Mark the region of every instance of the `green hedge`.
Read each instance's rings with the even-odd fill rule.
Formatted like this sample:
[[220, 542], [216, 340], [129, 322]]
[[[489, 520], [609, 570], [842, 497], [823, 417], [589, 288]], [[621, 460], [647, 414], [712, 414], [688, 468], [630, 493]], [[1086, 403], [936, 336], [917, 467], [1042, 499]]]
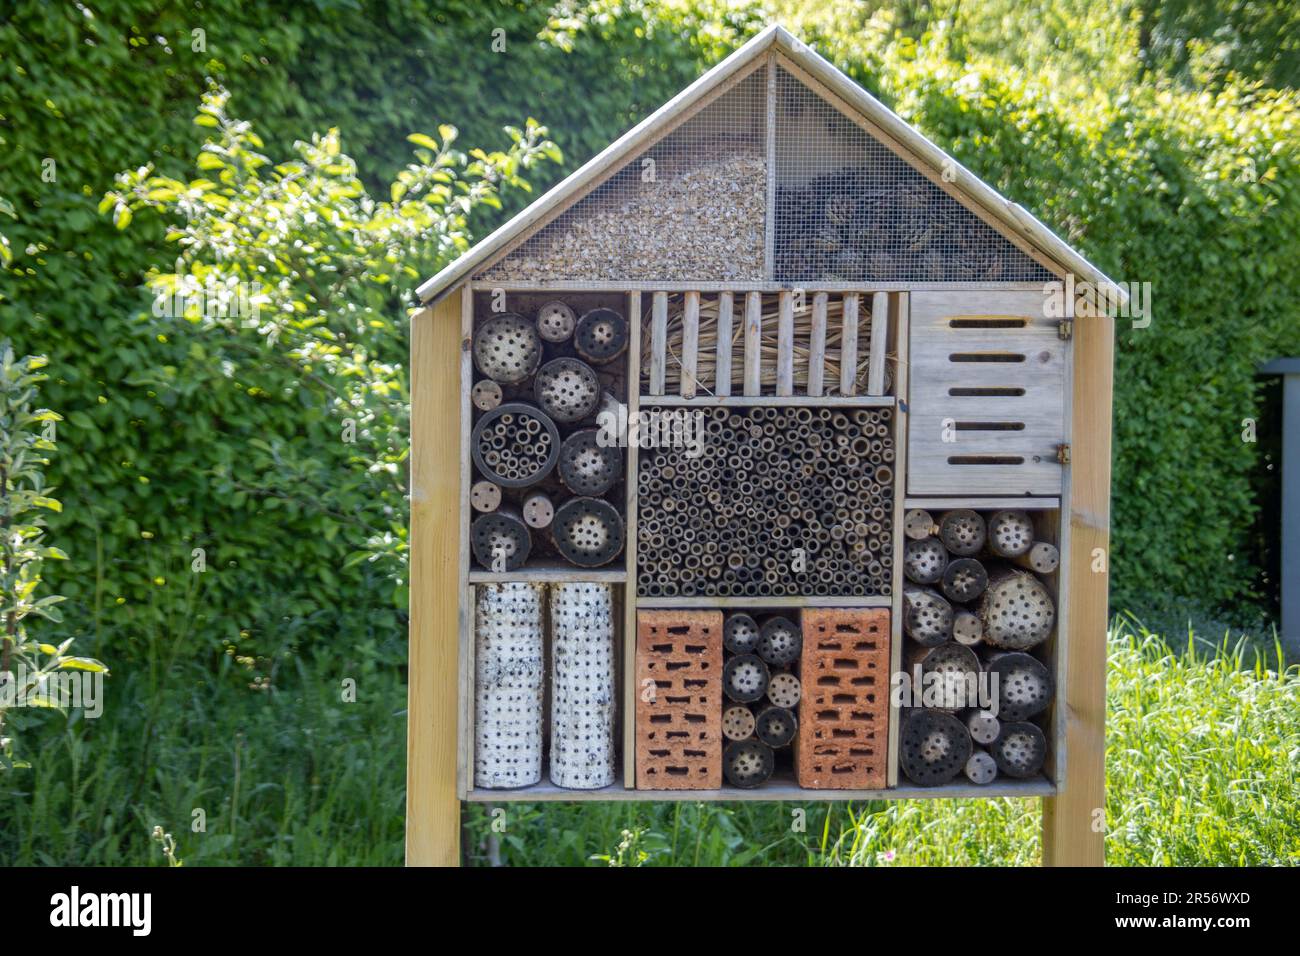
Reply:
[[[69, 620], [78, 630], [133, 643], [176, 634], [249, 640], [272, 650], [309, 631], [351, 641], [401, 640], [389, 582], [367, 565], [339, 571], [355, 543], [332, 515], [278, 504], [241, 488], [238, 478], [254, 440], [282, 440], [317, 449], [322, 469], [348, 467], [309, 392], [250, 393], [236, 370], [216, 366], [185, 330], [150, 316], [139, 277], [173, 258], [156, 225], [119, 232], [94, 208], [117, 172], [152, 160], [165, 174], [182, 175], [200, 138], [190, 119], [209, 75], [230, 87], [239, 113], [256, 121], [271, 155], [284, 155], [291, 140], [336, 125], [370, 183], [385, 182], [409, 157], [406, 133], [453, 121], [469, 144], [504, 145], [500, 127], [533, 115], [553, 133], [570, 170], [762, 26], [758, 8], [595, 2], [550, 25], [545, 6], [504, 3], [385, 0], [364, 5], [323, 0], [271, 10], [233, 0], [140, 4], [109, 0], [80, 9], [24, 2], [0, 29], [0, 194], [14, 204], [19, 220], [0, 222], [16, 254], [0, 288], [0, 324], [20, 349], [47, 353], [60, 378], [47, 384], [46, 401], [67, 416], [53, 473], [66, 507], [51, 533], [73, 559], [50, 578], [51, 589], [69, 595]], [[1150, 329], [1121, 328], [1117, 373], [1114, 592], [1117, 603], [1141, 607], [1154, 594], [1222, 603], [1252, 598], [1258, 577], [1245, 550], [1254, 510], [1255, 447], [1240, 441], [1241, 420], [1256, 414], [1255, 362], [1300, 349], [1297, 315], [1296, 103], [1292, 95], [1249, 94], [1231, 83], [1214, 97], [1132, 84], [1114, 98], [1064, 86], [1054, 77], [983, 57], [960, 65], [937, 40], [920, 44], [860, 22], [807, 37], [978, 173], [1038, 214], [1115, 278], [1154, 282], [1156, 311]], [[208, 548], [211, 574], [189, 574], [192, 548]], [[45, 158], [55, 160], [56, 181], [41, 178]], [[191, 49], [195, 29], [204, 29], [205, 52]], [[496, 29], [505, 30], [506, 51], [492, 50]]]

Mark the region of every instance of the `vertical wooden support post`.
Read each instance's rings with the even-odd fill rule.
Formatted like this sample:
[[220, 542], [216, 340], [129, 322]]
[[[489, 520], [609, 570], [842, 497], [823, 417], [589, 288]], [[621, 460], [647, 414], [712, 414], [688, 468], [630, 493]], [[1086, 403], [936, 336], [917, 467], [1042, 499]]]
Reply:
[[628, 416], [625, 513], [627, 577], [624, 588], [623, 612], [622, 651], [620, 662], [623, 692], [621, 701], [623, 782], [625, 788], [635, 788], [635, 716], [636, 704], [635, 667], [637, 566], [637, 483], [634, 477], [637, 473], [639, 430], [633, 426], [639, 415], [639, 388], [641, 359], [640, 350], [642, 317], [641, 292], [628, 292], [629, 337], [628, 360]]
[[744, 395], [752, 396], [761, 395], [761, 340], [762, 318], [762, 297], [760, 293], [752, 292], [746, 294], [746, 310], [744, 323]]
[[696, 396], [697, 382], [700, 297], [699, 291], [685, 291], [684, 296], [683, 323], [683, 338], [679, 394], [685, 398], [692, 398]]
[[822, 397], [824, 386], [825, 354], [828, 296], [825, 292], [814, 293], [812, 309], [810, 343], [808, 362], [808, 374], [807, 395], [814, 397]]
[[458, 749], [458, 600], [458, 559], [460, 552], [460, 461], [447, 451], [461, 446], [460, 425], [461, 381], [457, 371], [460, 356], [468, 354], [469, 340], [461, 341], [461, 298], [453, 293], [431, 309], [420, 310], [411, 321], [411, 442], [410, 569], [406, 858], [407, 865], [459, 865], [460, 818], [456, 776]]
[[1057, 692], [1061, 701], [1056, 719], [1066, 721], [1065, 784], [1056, 797], [1043, 801], [1043, 863], [1052, 866], [1101, 866], [1104, 861], [1104, 750], [1106, 644], [1108, 617], [1109, 522], [1114, 320], [1104, 315], [1088, 315], [1075, 317], [1069, 497], [1069, 574], [1065, 583], [1070, 595], [1065, 689]]
[[[892, 317], [892, 336], [896, 358], [895, 375], [894, 435], [895, 459], [894, 468], [893, 553], [891, 613], [891, 675], [902, 671], [904, 638], [903, 625], [904, 599], [903, 550], [906, 539], [902, 532], [905, 509], [905, 480], [907, 472], [908, 429], [909, 333], [909, 293], [901, 292], [885, 297], [893, 302]], [[887, 739], [888, 767], [887, 786], [897, 786], [900, 721], [900, 711], [891, 698]], [[873, 327], [878, 316], [883, 319], [886, 312], [873, 312]]]
[[649, 381], [649, 394], [653, 396], [662, 396], [665, 392], [665, 381], [667, 342], [667, 292], [654, 292], [652, 302], [652, 330]]
[[715, 395], [725, 397], [731, 395], [732, 336], [734, 300], [733, 293], [728, 291], [720, 293], [718, 303], [716, 354]]
[[869, 370], [867, 394], [873, 396], [884, 395], [884, 376], [886, 360], [888, 293], [878, 292], [873, 295], [871, 310], [871, 335], [869, 361]]
[[793, 396], [793, 343], [794, 335], [793, 296], [789, 290], [784, 290], [779, 293], [776, 386], [775, 395], [780, 396]]
[[840, 358], [840, 394], [846, 396], [856, 395], [856, 380], [859, 308], [859, 295], [855, 293], [848, 293], [843, 296], [842, 313], [842, 328]]

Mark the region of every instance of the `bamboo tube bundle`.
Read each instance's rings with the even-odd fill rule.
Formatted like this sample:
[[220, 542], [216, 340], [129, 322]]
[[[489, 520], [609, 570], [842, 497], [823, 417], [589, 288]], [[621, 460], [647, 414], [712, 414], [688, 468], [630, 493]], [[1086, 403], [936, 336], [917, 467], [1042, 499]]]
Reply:
[[[699, 297], [695, 379], [701, 391], [710, 394], [716, 389], [717, 373], [718, 297]], [[843, 302], [838, 297], [827, 297], [823, 370], [824, 395], [834, 395], [840, 392], [843, 327]], [[683, 343], [686, 321], [685, 295], [676, 294], [669, 297], [668, 304], [666, 360], [664, 374], [665, 392], [675, 393], [680, 389], [683, 366]], [[778, 296], [763, 295], [760, 386], [769, 395], [777, 384], [777, 367], [780, 348]], [[794, 313], [793, 336], [793, 386], [802, 392], [807, 390], [813, 326], [811, 307]], [[871, 317], [869, 308], [861, 308], [859, 312], [856, 362], [854, 380], [856, 394], [866, 394], [870, 367]], [[733, 316], [730, 347], [730, 381], [733, 394], [740, 394], [744, 385], [744, 323]], [[648, 306], [642, 322], [642, 355], [647, 365], [653, 352], [653, 324]], [[892, 392], [892, 363], [885, 362], [885, 392]]]

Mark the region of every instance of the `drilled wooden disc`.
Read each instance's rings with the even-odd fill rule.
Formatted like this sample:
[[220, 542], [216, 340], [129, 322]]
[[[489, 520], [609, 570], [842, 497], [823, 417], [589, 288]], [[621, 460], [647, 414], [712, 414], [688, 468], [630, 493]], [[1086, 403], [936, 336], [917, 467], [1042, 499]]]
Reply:
[[952, 560], [944, 570], [942, 578], [942, 591], [948, 599], [955, 602], [967, 602], [977, 599], [988, 585], [988, 574], [983, 564], [976, 559], [963, 557]]
[[539, 406], [557, 421], [563, 423], [576, 422], [592, 414], [600, 402], [600, 386], [598, 377], [593, 369], [580, 359], [561, 357], [548, 362], [538, 370], [534, 384], [534, 394]]
[[906, 603], [904, 624], [907, 635], [924, 646], [931, 647], [943, 643], [951, 634], [954, 616], [952, 606], [939, 594], [921, 589], [915, 589], [905, 593]]
[[587, 497], [576, 497], [568, 500], [556, 510], [552, 524], [552, 534], [557, 548], [565, 559], [580, 567], [595, 567], [609, 563], [622, 551], [624, 537], [624, 525], [621, 517], [613, 505], [603, 499]]
[[521, 568], [531, 551], [531, 535], [521, 517], [505, 511], [497, 511], [477, 517], [471, 527], [471, 546], [476, 559], [484, 568], [493, 571], [513, 571]]
[[726, 650], [734, 654], [751, 653], [756, 649], [759, 637], [759, 629], [754, 619], [750, 615], [742, 613], [734, 613], [727, 616], [724, 625], [724, 646]]
[[1025, 722], [1003, 723], [999, 737], [990, 749], [1000, 771], [1006, 775], [1022, 779], [1037, 775], [1041, 771], [1046, 755], [1046, 740], [1042, 730], [1033, 724]]
[[802, 635], [799, 627], [787, 618], [780, 616], [775, 616], [765, 620], [761, 627], [757, 648], [758, 655], [767, 663], [774, 666], [786, 666], [798, 659], [802, 649]]
[[1021, 510], [1004, 510], [993, 513], [988, 522], [988, 542], [990, 549], [999, 556], [1010, 558], [1027, 553], [1034, 543], [1034, 531], [1032, 521], [1028, 512]]
[[792, 711], [781, 707], [773, 706], [765, 709], [759, 714], [756, 721], [755, 734], [763, 742], [774, 748], [784, 747], [793, 739], [797, 730], [797, 721]]
[[597, 308], [586, 313], [579, 319], [574, 336], [574, 345], [579, 354], [589, 361], [598, 364], [608, 362], [623, 354], [628, 345], [629, 333], [627, 320], [618, 312], [607, 308]]
[[797, 705], [801, 697], [802, 691], [800, 681], [794, 674], [787, 672], [781, 672], [771, 676], [767, 692], [768, 698], [772, 703], [780, 707], [791, 709]]
[[475, 331], [472, 349], [475, 366], [485, 375], [498, 382], [506, 384], [520, 384], [536, 371], [542, 354], [541, 342], [534, 325], [516, 313], [501, 313], [481, 322]]
[[764, 782], [771, 776], [774, 766], [774, 756], [770, 747], [758, 740], [746, 740], [729, 744], [723, 753], [723, 772], [728, 782], [737, 787], [749, 789], [757, 786]]
[[972, 556], [978, 553], [985, 543], [987, 531], [985, 521], [977, 512], [967, 509], [960, 509], [945, 513], [940, 523], [940, 537], [945, 547], [954, 554], [960, 556]]
[[769, 680], [769, 672], [767, 666], [756, 654], [744, 654], [732, 657], [725, 663], [723, 678], [723, 690], [730, 699], [739, 703], [752, 703], [762, 698], [766, 692]]
[[909, 539], [906, 543], [904, 551], [904, 572], [910, 581], [920, 584], [933, 584], [941, 580], [948, 562], [948, 552], [937, 537], [926, 537], [921, 539]]
[[598, 442], [599, 432], [595, 429], [584, 429], [572, 433], [563, 443], [558, 463], [559, 474], [565, 485], [577, 495], [600, 496], [610, 489], [622, 475], [623, 452], [613, 445], [603, 446]]
[[551, 343], [564, 342], [573, 335], [577, 320], [574, 310], [559, 300], [546, 303], [537, 311], [536, 324], [539, 335], [544, 340]]
[[971, 739], [964, 726], [953, 715], [933, 710], [911, 710], [904, 721], [900, 732], [899, 753], [900, 768], [908, 779], [920, 786], [937, 786], [948, 782], [961, 773], [972, 751]]
[[475, 483], [471, 489], [471, 504], [475, 511], [482, 513], [494, 512], [500, 505], [502, 497], [501, 488], [491, 481], [484, 480]]
[[971, 782], [981, 786], [989, 784], [997, 777], [997, 766], [993, 757], [988, 753], [982, 750], [973, 751], [964, 768], [965, 775]]
[[1039, 644], [1050, 635], [1055, 621], [1055, 606], [1047, 587], [1034, 574], [1016, 571], [1008, 574], [989, 585], [985, 592], [981, 609], [986, 642], [995, 647], [1017, 650], [1026, 650]]
[[724, 712], [722, 720], [722, 732], [727, 739], [739, 741], [747, 739], [753, 736], [755, 730], [756, 722], [754, 715], [750, 708], [742, 704], [737, 704], [727, 708]]
[[1044, 664], [1029, 654], [1021, 652], [1011, 652], [998, 655], [989, 662], [986, 668], [990, 675], [996, 675], [1000, 718], [1009, 721], [1021, 721], [1041, 713], [1050, 703], [1054, 694], [1054, 681], [1051, 673]]

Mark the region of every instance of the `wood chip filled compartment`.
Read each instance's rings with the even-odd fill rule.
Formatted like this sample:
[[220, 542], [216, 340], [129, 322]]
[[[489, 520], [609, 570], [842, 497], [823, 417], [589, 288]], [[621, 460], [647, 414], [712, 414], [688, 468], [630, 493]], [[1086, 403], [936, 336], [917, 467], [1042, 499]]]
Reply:
[[625, 298], [615, 295], [512, 295], [503, 304], [487, 293], [476, 296], [471, 348], [473, 381], [468, 384], [472, 415], [469, 443], [472, 471], [467, 508], [471, 509], [470, 546], [474, 570], [500, 576], [537, 568], [617, 568], [625, 549], [625, 450], [600, 438], [599, 414], [627, 400], [627, 348], [630, 334]]

